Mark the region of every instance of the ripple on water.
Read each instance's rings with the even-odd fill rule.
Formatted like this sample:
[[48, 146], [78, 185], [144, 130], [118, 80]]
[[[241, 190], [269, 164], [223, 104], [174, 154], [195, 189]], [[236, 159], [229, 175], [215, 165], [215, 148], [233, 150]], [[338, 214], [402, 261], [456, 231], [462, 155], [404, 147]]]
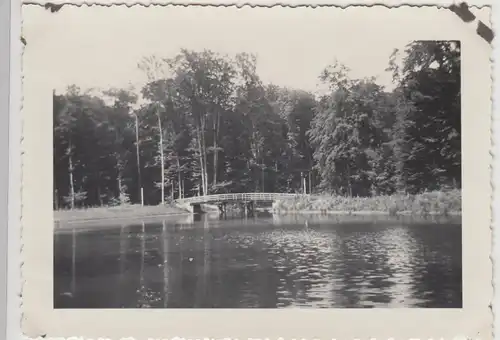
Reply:
[[[125, 233], [119, 241], [126, 240], [123, 251], [127, 256], [118, 258], [126, 260], [120, 275], [133, 285], [132, 291], [142, 284], [133, 302], [121, 301], [115, 303], [130, 308], [164, 306], [157, 294], [163, 290], [163, 267], [168, 268], [171, 304], [188, 308], [193, 306], [194, 278], [194, 269], [210, 269], [210, 273], [204, 276], [205, 292], [211, 292], [201, 297], [203, 306], [232, 307], [263, 307], [262, 296], [272, 296], [278, 308], [289, 308], [303, 306], [319, 308], [338, 307], [356, 307], [454, 305], [460, 304], [460, 251], [450, 252], [433, 232], [436, 228], [419, 229], [403, 226], [391, 228], [355, 225], [351, 226], [332, 223], [321, 227], [311, 226], [301, 229], [296, 226], [229, 230], [219, 228], [212, 232], [217, 234], [178, 230], [168, 235], [169, 249], [167, 254], [151, 252], [159, 246], [158, 230], [141, 236], [141, 231]], [[78, 270], [77, 286], [84, 287], [89, 280], [100, 280], [102, 290], [111, 296], [116, 287], [109, 280], [114, 269], [104, 265], [95, 266], [87, 265], [86, 274]], [[84, 255], [99, 264], [103, 254], [111, 253], [116, 258], [116, 253], [108, 242], [118, 242], [116, 235], [107, 237], [104, 241], [96, 236], [93, 259], [89, 254]], [[61, 267], [55, 279], [66, 289], [68, 277], [72, 271]], [[64, 260], [71, 259], [71, 253], [61, 247], [56, 250]], [[80, 301], [99, 301], [89, 293], [80, 293]], [[137, 269], [145, 265], [145, 274], [138, 284]], [[460, 246], [461, 235], [457, 233], [456, 242]], [[90, 261], [82, 257], [76, 261]], [[152, 261], [156, 257], [160, 257], [162, 261]]]

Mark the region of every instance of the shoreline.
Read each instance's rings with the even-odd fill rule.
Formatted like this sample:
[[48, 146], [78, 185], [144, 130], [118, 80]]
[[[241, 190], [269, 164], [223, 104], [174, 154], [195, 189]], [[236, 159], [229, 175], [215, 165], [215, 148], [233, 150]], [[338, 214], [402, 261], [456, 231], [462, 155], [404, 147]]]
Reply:
[[[357, 216], [361, 217], [378, 216], [382, 217], [447, 218], [461, 217], [461, 193], [457, 190], [442, 192], [430, 192], [414, 195], [375, 196], [366, 198], [334, 196], [306, 196], [293, 199], [275, 200], [271, 207], [262, 207], [256, 206], [256, 211], [263, 210], [275, 216], [293, 215], [314, 216]], [[190, 206], [178, 205], [174, 203], [154, 206], [133, 204], [118, 206], [81, 208], [64, 210], [57, 210], [53, 212], [55, 229], [63, 229], [80, 225], [84, 226], [99, 225], [103, 226], [108, 225], [117, 226], [117, 225], [160, 221], [166, 219], [179, 219], [180, 223], [192, 223], [194, 214]], [[208, 203], [202, 205], [203, 214], [219, 213], [217, 206]], [[228, 212], [234, 210], [229, 207]]]
[[[357, 216], [367, 216], [371, 215], [376, 216], [389, 216], [393, 217], [402, 216], [408, 216], [423, 217], [426, 215], [419, 213], [415, 213], [411, 211], [400, 211], [392, 215], [387, 211], [373, 211], [367, 210], [353, 211], [331, 210], [271, 210], [271, 213], [278, 215], [287, 215], [291, 214], [298, 215], [326, 215]], [[463, 214], [459, 211], [447, 212], [447, 216], [438, 212], [428, 212], [427, 216], [458, 217]]]
[[[154, 207], [127, 207], [126, 209], [114, 208], [93, 208], [84, 210], [62, 211], [54, 211], [54, 230], [63, 230], [77, 228], [106, 227], [116, 227], [122, 224], [149, 223], [161, 220], [168, 219], [185, 218], [190, 219], [194, 214], [180, 208], [152, 206]], [[452, 211], [445, 215], [435, 212], [430, 212], [426, 215], [424, 215], [410, 211], [403, 211], [397, 212], [394, 216], [387, 211], [374, 211], [366, 210], [354, 211], [332, 210], [280, 210], [270, 209], [267, 211], [276, 216], [309, 216], [313, 215], [318, 216], [359, 216], [367, 217], [371, 216], [386, 217], [410, 217], [421, 218], [426, 216], [431, 217], [461, 217], [462, 213], [458, 211]], [[97, 210], [102, 216], [95, 216], [91, 217], [88, 215]], [[160, 213], [151, 213], [155, 210], [161, 210], [167, 210]], [[211, 210], [203, 213], [206, 214], [214, 213]]]
[[189, 212], [181, 212], [177, 213], [169, 213], [153, 215], [139, 215], [135, 216], [115, 217], [106, 217], [88, 218], [66, 219], [60, 219], [54, 218], [54, 222], [57, 223], [75, 224], [78, 223], [89, 223], [101, 221], [105, 222], [106, 221], [116, 221], [129, 220], [152, 219], [156, 219], [164, 217], [179, 216], [186, 216], [192, 214]]
[[189, 211], [176, 207], [168, 206], [142, 206], [130, 205], [132, 206], [118, 207], [102, 207], [82, 209], [66, 210], [57, 210], [53, 211], [54, 221], [56, 223], [70, 224], [89, 223], [117, 221], [135, 220], [148, 219], [156, 219], [164, 217], [185, 216], [192, 215]]

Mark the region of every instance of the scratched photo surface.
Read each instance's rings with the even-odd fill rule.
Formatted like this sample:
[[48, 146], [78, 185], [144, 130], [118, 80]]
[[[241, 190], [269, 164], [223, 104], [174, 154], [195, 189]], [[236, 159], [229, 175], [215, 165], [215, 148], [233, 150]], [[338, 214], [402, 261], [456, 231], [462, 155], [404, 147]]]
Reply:
[[[27, 166], [40, 174], [27, 179], [39, 194], [27, 196], [27, 207], [41, 211], [24, 221], [43, 229], [44, 237], [28, 239], [27, 251], [36, 256], [34, 244], [46, 246], [38, 261], [50, 261], [49, 274], [39, 277], [43, 267], [28, 263], [26, 284], [39, 284], [50, 309], [65, 318], [64, 330], [78, 321], [71, 314], [78, 311], [91, 318], [152, 309], [169, 314], [169, 325], [189, 311], [198, 313], [236, 309], [235, 313], [263, 310], [286, 312], [301, 309], [313, 313], [362, 309], [422, 311], [422, 318], [406, 317], [430, 325], [449, 311], [457, 325], [473, 312], [481, 325], [487, 325], [487, 298], [473, 292], [489, 293], [489, 189], [488, 174], [490, 65], [488, 60], [492, 35], [484, 9], [422, 7], [276, 8], [186, 6], [64, 7], [25, 6], [26, 80], [32, 99], [26, 110], [31, 114], [26, 133]], [[192, 314], [191, 323], [204, 323]], [[43, 154], [45, 165], [34, 161]]]

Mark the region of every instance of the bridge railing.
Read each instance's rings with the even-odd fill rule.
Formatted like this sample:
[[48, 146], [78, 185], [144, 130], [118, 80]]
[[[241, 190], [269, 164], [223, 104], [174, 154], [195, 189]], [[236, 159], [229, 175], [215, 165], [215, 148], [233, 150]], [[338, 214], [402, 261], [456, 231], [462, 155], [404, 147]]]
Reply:
[[208, 203], [212, 202], [235, 201], [273, 201], [279, 199], [289, 199], [304, 196], [304, 194], [275, 193], [230, 193], [228, 194], [218, 194], [202, 196], [197, 196], [181, 199], [177, 199], [175, 202], [179, 204]]

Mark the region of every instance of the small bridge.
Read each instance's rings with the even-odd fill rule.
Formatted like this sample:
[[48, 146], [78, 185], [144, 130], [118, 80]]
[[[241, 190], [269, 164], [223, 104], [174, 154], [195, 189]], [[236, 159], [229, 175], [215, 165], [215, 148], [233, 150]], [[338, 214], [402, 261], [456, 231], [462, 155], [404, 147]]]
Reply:
[[305, 194], [274, 193], [273, 193], [231, 193], [227, 194], [219, 194], [200, 196], [196, 196], [182, 199], [178, 199], [175, 201], [178, 205], [185, 206], [191, 206], [194, 212], [201, 212], [201, 204], [217, 204], [221, 213], [225, 213], [225, 205], [230, 202], [238, 202], [243, 205], [246, 214], [253, 212], [254, 204], [257, 202], [273, 202], [277, 200], [292, 199], [305, 196]]

